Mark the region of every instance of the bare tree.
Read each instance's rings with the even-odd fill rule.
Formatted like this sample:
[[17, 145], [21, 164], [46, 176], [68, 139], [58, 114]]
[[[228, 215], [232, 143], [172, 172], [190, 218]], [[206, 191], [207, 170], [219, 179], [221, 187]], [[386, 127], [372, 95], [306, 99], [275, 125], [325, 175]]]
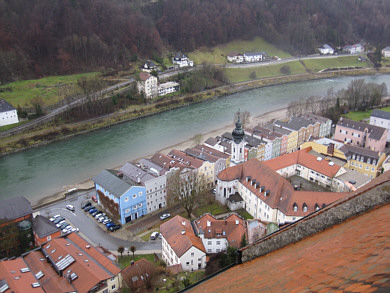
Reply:
[[349, 108], [352, 110], [357, 110], [359, 105], [363, 100], [363, 98], [367, 93], [367, 89], [365, 81], [362, 79], [358, 79], [356, 80], [352, 80], [348, 87], [348, 88], [345, 93], [345, 96], [348, 102]]
[[199, 176], [197, 170], [188, 170], [184, 173], [176, 172], [173, 176], [170, 181], [170, 190], [169, 201], [179, 203], [184, 208], [187, 213], [187, 217], [191, 218], [191, 213], [198, 205], [201, 200], [203, 191], [205, 190], [205, 181], [203, 176]]
[[136, 246], [132, 246], [128, 249], [132, 252], [133, 256], [133, 261], [135, 257], [134, 255], [136, 250]]
[[119, 246], [117, 250], [119, 254], [120, 252], [121, 256], [121, 258], [124, 251], [125, 250], [123, 246]]
[[309, 96], [311, 97], [307, 98], [305, 105], [305, 111], [310, 113], [315, 114], [318, 112], [320, 100], [320, 97], [313, 96]]
[[192, 139], [195, 145], [201, 144], [203, 140], [203, 135], [201, 134], [195, 134], [193, 138]]
[[233, 124], [235, 124], [238, 118], [238, 115], [240, 115], [240, 120], [242, 124], [242, 127], [245, 128], [245, 124], [246, 126], [249, 122], [251, 116], [249, 111], [242, 111], [244, 112], [237, 111], [234, 115], [234, 119]]

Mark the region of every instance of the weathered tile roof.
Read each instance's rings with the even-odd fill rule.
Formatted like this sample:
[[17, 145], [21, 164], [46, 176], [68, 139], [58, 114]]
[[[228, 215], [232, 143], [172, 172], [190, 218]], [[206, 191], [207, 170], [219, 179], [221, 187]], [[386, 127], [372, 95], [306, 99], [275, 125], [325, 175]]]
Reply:
[[390, 120], [390, 112], [380, 110], [376, 110], [376, 109], [372, 111], [371, 116], [372, 116], [380, 118]]
[[141, 81], [145, 81], [151, 77], [152, 75], [146, 72], [142, 72], [144, 71], [140, 72], [140, 79]]
[[292, 116], [288, 122], [286, 122], [279, 120], [275, 121], [275, 125], [288, 129], [298, 131], [302, 128], [305, 128], [309, 126], [309, 125], [313, 125], [317, 122], [315, 121], [311, 121], [301, 117]]
[[[357, 190], [353, 195], [338, 201], [312, 215], [292, 224], [277, 232], [259, 240], [256, 245], [250, 245], [240, 250], [241, 254], [248, 253], [253, 253], [252, 260], [240, 264], [201, 283], [187, 291], [192, 292], [320, 292], [388, 292], [390, 288], [390, 262], [388, 244], [390, 240], [390, 230], [387, 225], [390, 220], [390, 199], [388, 191], [390, 174], [382, 174], [383, 178], [379, 177], [361, 191]], [[282, 239], [286, 241], [280, 246], [276, 243]], [[308, 236], [303, 234], [310, 230]], [[273, 241], [275, 248], [271, 248]], [[265, 247], [271, 247], [265, 251]]]
[[59, 228], [47, 218], [40, 215], [37, 215], [33, 220], [33, 229], [34, 233], [36, 233], [39, 238], [42, 238], [57, 232], [59, 231]]
[[30, 202], [24, 197], [22, 196], [18, 196], [16, 197], [8, 198], [1, 201], [0, 202], [0, 219], [12, 220], [25, 216], [32, 214], [33, 212]]
[[378, 160], [381, 154], [379, 152], [363, 148], [356, 146], [345, 144], [339, 150], [343, 152], [345, 154], [346, 158], [351, 159], [353, 154], [358, 155], [359, 155], [361, 159], [363, 159], [362, 163], [363, 162], [367, 163], [367, 160], [370, 159], [371, 165], [373, 160], [373, 159]]
[[153, 273], [155, 270], [155, 266], [147, 260], [144, 258], [142, 258], [122, 270], [122, 275], [124, 279], [124, 280], [128, 280], [132, 283], [127, 285], [132, 287], [136, 287], [135, 288], [145, 285], [147, 280], [153, 277]]
[[92, 178], [93, 182], [94, 182], [103, 187], [110, 192], [110, 193], [119, 198], [120, 197], [125, 193], [134, 185], [136, 185], [136, 183], [132, 184], [130, 184], [116, 175], [119, 172], [115, 170], [102, 170], [99, 174]]
[[171, 158], [171, 157], [161, 153], [156, 153], [158, 154], [153, 155], [151, 159], [152, 162], [158, 165], [167, 170], [169, 170], [172, 168], [180, 168], [180, 170], [187, 168], [193, 169], [194, 168], [193, 166], [189, 166]]
[[157, 178], [154, 176], [146, 171], [137, 166], [129, 162], [125, 164], [118, 170], [122, 172], [123, 172], [124, 175], [128, 177], [132, 180], [138, 183], [140, 183], [144, 186], [147, 181]]
[[193, 246], [206, 253], [203, 243], [200, 238], [197, 237], [194, 232], [190, 221], [178, 215], [164, 223], [160, 226], [160, 230], [164, 238], [179, 258], [187, 251]]
[[175, 160], [176, 160], [187, 166], [192, 166], [196, 168], [200, 168], [203, 165], [204, 161], [193, 157], [189, 155], [188, 156], [185, 152], [177, 150], [171, 150], [168, 154], [169, 156]]
[[14, 107], [5, 100], [4, 99], [0, 99], [0, 113], [5, 112], [16, 110], [15, 107]]
[[210, 137], [205, 141], [205, 145], [206, 144], [213, 146], [217, 145], [218, 144], [218, 140], [216, 138]]
[[229, 155], [228, 155], [224, 153], [214, 149], [205, 145], [197, 145], [193, 148], [199, 150], [200, 150], [204, 153], [206, 153], [213, 156], [220, 158], [224, 158], [225, 159], [229, 158]]
[[156, 170], [156, 171], [160, 176], [165, 174], [164, 168], [163, 168], [150, 160], [145, 158], [141, 158], [143, 159], [139, 160], [138, 164], [142, 165], [140, 166], [145, 166], [147, 168], [151, 170]]
[[379, 140], [380, 140], [386, 130], [387, 129], [378, 126], [372, 125], [366, 123], [350, 120], [346, 118], [342, 117], [341, 117], [337, 124], [339, 126], [340, 126], [360, 131], [364, 132], [365, 129], [368, 129], [369, 137], [370, 139]]

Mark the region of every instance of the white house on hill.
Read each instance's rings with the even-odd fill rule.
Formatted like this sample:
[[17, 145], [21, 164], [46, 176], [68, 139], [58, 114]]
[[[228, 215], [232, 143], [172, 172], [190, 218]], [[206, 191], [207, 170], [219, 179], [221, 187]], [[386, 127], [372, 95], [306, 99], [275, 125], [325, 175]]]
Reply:
[[3, 126], [12, 124], [17, 123], [19, 122], [18, 118], [17, 111], [13, 106], [3, 99], [0, 99], [0, 126]]

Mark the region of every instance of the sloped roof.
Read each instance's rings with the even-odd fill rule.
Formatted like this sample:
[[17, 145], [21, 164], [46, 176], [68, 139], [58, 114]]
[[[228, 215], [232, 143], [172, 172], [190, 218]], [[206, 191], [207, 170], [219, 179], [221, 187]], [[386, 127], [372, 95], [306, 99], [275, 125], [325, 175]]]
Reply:
[[102, 170], [99, 174], [92, 178], [93, 182], [94, 182], [103, 187], [110, 192], [110, 193], [119, 198], [130, 189], [133, 185], [123, 180], [117, 176], [115, 175], [119, 172], [118, 171], [112, 170]]
[[200, 238], [196, 237], [194, 232], [190, 221], [178, 215], [164, 223], [160, 226], [160, 230], [164, 238], [179, 258], [187, 251], [193, 246], [206, 253], [203, 243]]
[[0, 113], [5, 112], [16, 110], [16, 108], [14, 107], [5, 100], [4, 99], [0, 99]]
[[[203, 282], [188, 291], [193, 292], [272, 292], [327, 292], [339, 290], [341, 292], [387, 292], [390, 288], [389, 275], [390, 259], [388, 255], [388, 244], [390, 237], [390, 230], [387, 225], [390, 220], [390, 212], [389, 197], [386, 191], [389, 186], [389, 174], [384, 175], [384, 180], [378, 178], [362, 191], [357, 191], [355, 195], [339, 201], [326, 208], [329, 214], [340, 215], [325, 229], [321, 226], [316, 227], [310, 224], [320, 223], [324, 217], [329, 220], [322, 211], [300, 221], [287, 226], [273, 235], [266, 237], [259, 241], [263, 246], [256, 246], [258, 257], [238, 265]], [[268, 254], [260, 249], [270, 244], [268, 241], [277, 241], [283, 237], [287, 243], [281, 248], [272, 249]], [[308, 224], [307, 228], [312, 230], [311, 236], [303, 237], [294, 233]], [[360, 206], [367, 205], [367, 208], [353, 210], [355, 205]], [[240, 250], [243, 254], [250, 246]], [[371, 205], [372, 200], [376, 202]]]
[[371, 159], [371, 165], [373, 159], [378, 160], [380, 156], [380, 154], [379, 152], [363, 148], [357, 146], [347, 145], [349, 144], [344, 144], [339, 150], [343, 152], [347, 158], [353, 155], [353, 154], [361, 156], [363, 158], [363, 162], [367, 162], [367, 159]]
[[152, 75], [146, 72], [142, 71], [143, 72], [140, 72], [139, 76], [141, 81], [145, 81], [151, 77], [152, 77]]
[[390, 120], [390, 112], [380, 110], [376, 110], [376, 109], [372, 111], [371, 116], [380, 118]]
[[224, 219], [218, 220], [210, 214], [205, 214], [199, 218], [194, 221], [195, 226], [204, 233], [204, 238], [227, 238], [230, 246], [238, 248], [240, 247], [241, 242], [243, 235], [246, 235], [246, 239], [248, 239], [247, 230], [247, 225], [245, 220], [244, 220], [236, 214], [232, 212], [228, 217]]
[[350, 120], [343, 117], [341, 117], [337, 124], [337, 126], [341, 126], [352, 129], [364, 132], [364, 131], [367, 127], [369, 135], [369, 139], [380, 140], [386, 130], [387, 129], [378, 126], [372, 125], [366, 123]]
[[128, 177], [132, 180], [136, 182], [140, 182], [145, 187], [145, 183], [150, 180], [155, 179], [156, 177], [144, 170], [131, 163], [128, 162], [123, 165], [119, 170], [119, 171], [123, 172], [124, 175]]
[[220, 158], [224, 158], [225, 159], [229, 158], [229, 155], [228, 155], [213, 148], [207, 146], [203, 144], [204, 145], [197, 145], [193, 148], [199, 150], [200, 150], [204, 153], [206, 153], [213, 156]]
[[55, 233], [59, 231], [60, 229], [56, 227], [56, 225], [47, 218], [40, 215], [37, 215], [33, 220], [33, 229], [34, 233], [36, 233], [39, 238], [42, 238]]
[[24, 197], [22, 196], [15, 196], [17, 197], [8, 198], [1, 201], [0, 202], [0, 219], [12, 220], [32, 214], [33, 212], [30, 202]]
[[188, 166], [194, 166], [195, 168], [199, 168], [203, 165], [204, 161], [193, 157], [189, 155], [188, 156], [185, 152], [177, 150], [171, 150], [168, 155], [172, 158]]
[[205, 141], [205, 145], [206, 144], [213, 146], [217, 145], [219, 141], [215, 138], [211, 137], [210, 137]]
[[171, 157], [161, 153], [156, 153], [158, 154], [153, 155], [151, 159], [152, 162], [158, 165], [167, 170], [169, 170], [172, 168], [178, 168], [181, 170], [185, 169], [186, 168], [194, 169], [194, 167], [193, 166], [189, 166], [171, 158]]
[[[122, 270], [122, 274], [123, 278], [132, 281], [134, 286], [138, 287], [144, 284], [146, 279], [152, 278], [155, 267], [153, 264], [144, 258], [142, 258]], [[134, 279], [136, 281], [133, 281], [133, 277]], [[129, 286], [132, 284], [128, 284]]]

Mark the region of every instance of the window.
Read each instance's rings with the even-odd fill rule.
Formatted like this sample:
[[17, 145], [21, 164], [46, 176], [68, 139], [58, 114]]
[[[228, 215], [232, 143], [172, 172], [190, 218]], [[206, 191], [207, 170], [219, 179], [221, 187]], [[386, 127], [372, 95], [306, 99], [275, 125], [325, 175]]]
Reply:
[[220, 241], [217, 241], [216, 244], [219, 245], [220, 245]]
[[186, 265], [189, 266], [189, 262], [186, 262]]
[[143, 193], [141, 192], [143, 191], [139, 192], [139, 196], [142, 196]]
[[128, 207], [125, 211], [125, 213], [129, 213], [130, 211], [130, 209]]
[[191, 255], [191, 257], [194, 257], [194, 252], [192, 252]]
[[306, 204], [303, 204], [303, 212], [307, 212], [308, 209]]
[[293, 207], [293, 211], [296, 212], [298, 211], [298, 207], [294, 202]]
[[124, 201], [127, 202], [129, 201], [129, 197], [125, 197]]
[[139, 203], [138, 206], [141, 207], [142, 207], [142, 203]]
[[133, 208], [135, 211], [137, 209], [137, 205], [134, 205]]
[[212, 241], [208, 241], [208, 245], [212, 245]]
[[116, 286], [115, 284], [113, 285], [112, 286], [112, 290], [114, 290]]
[[135, 194], [133, 194], [133, 198], [136, 198], [138, 196]]

